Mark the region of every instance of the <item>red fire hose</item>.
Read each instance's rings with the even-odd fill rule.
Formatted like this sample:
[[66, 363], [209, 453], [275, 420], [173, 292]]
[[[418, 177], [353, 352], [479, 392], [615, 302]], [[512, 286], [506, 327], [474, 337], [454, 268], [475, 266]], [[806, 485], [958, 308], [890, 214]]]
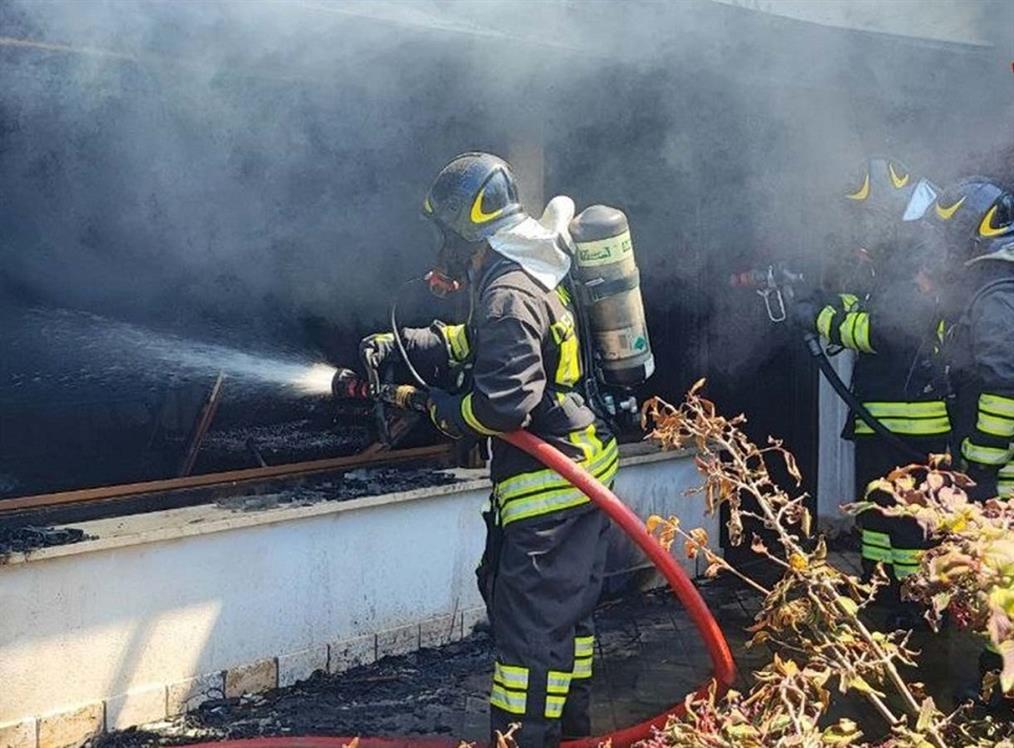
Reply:
[[[673, 592], [687, 610], [702, 638], [713, 664], [714, 677], [699, 688], [696, 693], [705, 694], [713, 685], [722, 695], [732, 683], [736, 674], [731, 652], [719, 626], [691, 581], [676, 561], [647, 530], [642, 521], [607, 488], [581, 467], [546, 442], [526, 431], [514, 431], [500, 436], [507, 442], [531, 455], [569, 481], [609, 515], [644, 552], [668, 582]], [[683, 714], [685, 710], [682, 700], [671, 709], [647, 721], [603, 736], [565, 742], [565, 748], [594, 748], [609, 740], [614, 748], [627, 748], [638, 741], [651, 737], [653, 729], [663, 727], [670, 716]], [[271, 737], [198, 744], [203, 748], [340, 748], [349, 744], [353, 737]], [[453, 737], [359, 737], [358, 748], [456, 748], [461, 742]]]

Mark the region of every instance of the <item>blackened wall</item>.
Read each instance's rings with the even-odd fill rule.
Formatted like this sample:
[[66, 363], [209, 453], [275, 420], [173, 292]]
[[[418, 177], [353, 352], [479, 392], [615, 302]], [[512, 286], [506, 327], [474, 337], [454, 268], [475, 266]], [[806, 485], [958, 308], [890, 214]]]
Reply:
[[[547, 194], [570, 193], [580, 206], [603, 201], [625, 209], [632, 221], [660, 374], [643, 390], [675, 399], [702, 374], [723, 409], [748, 411], [757, 436], [782, 434], [814, 473], [814, 375], [795, 342], [764, 319], [756, 296], [726, 288], [728, 273], [777, 258], [819, 277], [844, 228], [833, 206], [844, 174], [868, 153], [891, 153], [940, 182], [970, 171], [1004, 171], [996, 156], [1010, 140], [1007, 66], [990, 50], [835, 30], [704, 3], [566, 6], [573, 35], [473, 33], [294, 8], [285, 16], [238, 15], [229, 3], [113, 5], [113, 14], [80, 10], [110, 5], [45, 3], [3, 5], [4, 33], [44, 44], [0, 46], [0, 237], [0, 305], [8, 333], [40, 342], [0, 361], [0, 402], [24, 412], [43, 399], [96, 402], [123, 396], [115, 378], [137, 376], [126, 359], [117, 372], [83, 382], [74, 377], [73, 343], [61, 343], [61, 356], [46, 352], [46, 331], [16, 330], [25, 307], [72, 308], [243, 347], [285, 346], [348, 362], [361, 335], [381, 327], [397, 282], [425, 270], [432, 245], [417, 213], [420, 198], [437, 168], [457, 151], [479, 148], [507, 154], [516, 142], [542, 144]], [[405, 316], [421, 321], [446, 310], [411, 295]], [[24, 447], [58, 469], [66, 455], [43, 440]], [[0, 435], [0, 455], [24, 444], [9, 433]]]

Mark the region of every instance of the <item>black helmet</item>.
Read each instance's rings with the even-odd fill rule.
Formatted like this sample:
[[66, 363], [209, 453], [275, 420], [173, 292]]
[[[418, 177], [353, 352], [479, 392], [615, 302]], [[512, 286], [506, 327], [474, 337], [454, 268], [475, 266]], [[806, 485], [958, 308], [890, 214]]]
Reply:
[[995, 253], [1002, 250], [1007, 251], [1014, 240], [1014, 194], [987, 178], [978, 176], [968, 178], [947, 188], [940, 194], [928, 215], [931, 221], [941, 229], [946, 242], [949, 262], [957, 264], [968, 264], [984, 259], [988, 259]]
[[[847, 234], [860, 253], [854, 270], [868, 281], [875, 275], [888, 272], [896, 277], [910, 274], [917, 259], [910, 246], [914, 242], [922, 244], [919, 220], [937, 193], [928, 180], [916, 178], [906, 166], [896, 159], [878, 156], [866, 159], [849, 180], [842, 207], [848, 209], [843, 217], [848, 227]], [[856, 257], [851, 252], [843, 260], [851, 264], [855, 263]]]
[[498, 231], [515, 225], [525, 219], [524, 210], [518, 198], [516, 185], [509, 163], [494, 155], [480, 152], [469, 152], [457, 156], [440, 171], [426, 196], [423, 205], [423, 215], [438, 224], [447, 242], [449, 233], [468, 243], [476, 243], [486, 239]]
[[919, 182], [905, 165], [894, 159], [883, 157], [871, 157], [856, 172], [851, 180], [845, 197], [849, 204], [854, 204], [868, 210], [884, 214], [894, 220], [902, 220], [906, 210]]

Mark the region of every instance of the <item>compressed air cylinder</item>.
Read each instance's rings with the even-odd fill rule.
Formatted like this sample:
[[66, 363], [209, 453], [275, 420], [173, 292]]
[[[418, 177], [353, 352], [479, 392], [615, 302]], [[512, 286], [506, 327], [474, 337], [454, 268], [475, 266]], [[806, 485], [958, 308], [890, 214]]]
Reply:
[[610, 386], [632, 387], [645, 381], [654, 372], [654, 361], [649, 342], [636, 262], [627, 217], [620, 210], [602, 205], [593, 205], [571, 220], [569, 230], [576, 246], [573, 276], [578, 286], [580, 302], [585, 308], [590, 334], [603, 383]]

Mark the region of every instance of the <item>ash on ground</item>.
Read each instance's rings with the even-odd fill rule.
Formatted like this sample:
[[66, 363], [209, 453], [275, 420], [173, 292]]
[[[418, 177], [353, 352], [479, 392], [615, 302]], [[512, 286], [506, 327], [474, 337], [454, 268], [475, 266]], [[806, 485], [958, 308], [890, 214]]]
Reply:
[[242, 426], [209, 431], [201, 446], [200, 464], [210, 470], [251, 468], [254, 450], [269, 465], [306, 461], [356, 453], [367, 447], [372, 441], [370, 429], [365, 426], [344, 425], [339, 428], [324, 428], [310, 417], [287, 422]]
[[0, 527], [0, 564], [2, 564], [11, 553], [26, 553], [46, 547], [75, 543], [91, 539], [84, 531], [74, 528], [61, 528], [30, 526], [24, 526], [15, 528], [6, 528]]
[[[486, 741], [488, 728], [488, 698], [494, 649], [488, 634], [479, 631], [458, 642], [382, 660], [338, 674], [319, 673], [293, 686], [237, 699], [215, 699], [169, 722], [103, 735], [94, 741], [93, 748], [136, 748], [258, 736], [335, 735], [442, 735], [469, 741]], [[680, 701], [686, 693], [698, 687], [710, 674], [709, 658], [683, 608], [667, 590], [608, 602], [596, 611], [597, 647], [593, 684], [593, 730], [598, 735], [647, 719]], [[732, 586], [713, 582], [703, 588], [706, 599], [734, 643], [742, 643], [741, 629], [752, 622], [753, 604]]]
[[455, 483], [459, 480], [452, 473], [430, 469], [388, 468], [359, 468], [347, 472], [339, 478], [331, 476], [308, 480], [300, 485], [276, 492], [232, 497], [220, 499], [217, 504], [222, 507], [239, 511], [256, 511], [285, 506], [302, 506], [327, 501], [344, 501], [367, 496], [373, 496]]

